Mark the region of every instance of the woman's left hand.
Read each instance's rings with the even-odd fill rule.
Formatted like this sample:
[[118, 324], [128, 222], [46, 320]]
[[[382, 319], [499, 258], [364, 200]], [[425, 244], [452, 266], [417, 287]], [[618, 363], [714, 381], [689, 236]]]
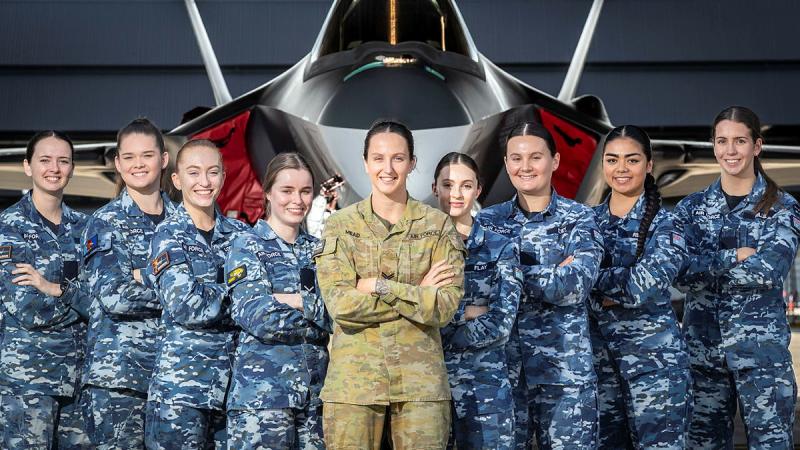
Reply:
[[362, 278], [358, 280], [356, 287], [357, 290], [363, 293], [367, 294], [371, 294], [375, 292], [377, 278], [374, 277], [370, 278]]

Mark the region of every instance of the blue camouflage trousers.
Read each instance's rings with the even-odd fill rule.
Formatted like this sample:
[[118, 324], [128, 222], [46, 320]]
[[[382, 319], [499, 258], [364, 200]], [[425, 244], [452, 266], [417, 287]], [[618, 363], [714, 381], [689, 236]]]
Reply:
[[70, 398], [35, 394], [33, 395], [0, 395], [0, 447], [4, 450], [47, 450], [58, 448], [63, 450], [72, 449], [92, 449], [83, 425], [80, 397]]
[[510, 450], [514, 448], [514, 421], [513, 406], [509, 405], [508, 410], [480, 414], [477, 410], [477, 405], [472, 405], [476, 408], [467, 408], [461, 418], [454, 409], [452, 413], [453, 421], [452, 433], [447, 449], [457, 448], [459, 450], [476, 450], [485, 449]]
[[673, 369], [645, 373], [626, 380], [614, 372], [606, 370], [598, 370], [599, 439], [598, 448], [610, 450], [639, 449], [667, 449], [681, 450], [685, 448], [685, 438], [688, 426], [690, 402], [690, 377], [687, 369]]
[[238, 410], [228, 411], [227, 416], [228, 438], [228, 450], [292, 450], [296, 449], [313, 450], [324, 450], [322, 423], [322, 406], [302, 409], [289, 408], [283, 409]]
[[797, 388], [791, 363], [787, 362], [773, 367], [730, 370], [720, 367], [692, 367], [693, 393], [693, 405], [688, 437], [688, 449], [733, 449], [733, 422], [738, 404], [744, 424], [749, 449], [793, 449], [792, 429], [794, 421], [794, 410]]
[[[515, 393], [515, 411], [519, 408], [527, 408], [527, 425], [515, 424], [515, 448], [529, 450], [535, 437], [539, 450], [562, 449], [596, 449], [598, 429], [597, 388], [594, 383], [581, 385], [538, 385], [528, 386], [524, 392], [518, 389]], [[520, 414], [515, 414], [516, 419], [521, 418]]]
[[84, 414], [86, 422], [86, 428], [92, 443], [98, 450], [111, 449], [141, 449], [144, 445], [144, 430], [146, 398], [147, 394], [130, 390], [108, 389], [94, 386], [90, 386], [84, 389], [83, 395], [87, 398]]
[[145, 431], [145, 445], [148, 450], [196, 450], [223, 449], [227, 447], [226, 423], [224, 411], [196, 408], [188, 406], [171, 404], [155, 401], [148, 401], [146, 408]]

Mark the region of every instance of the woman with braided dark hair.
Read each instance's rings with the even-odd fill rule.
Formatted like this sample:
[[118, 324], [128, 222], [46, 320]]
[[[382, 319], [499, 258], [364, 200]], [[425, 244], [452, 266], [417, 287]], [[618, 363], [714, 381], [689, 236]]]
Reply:
[[685, 260], [686, 251], [681, 229], [674, 224], [671, 214], [661, 207], [661, 197], [652, 172], [652, 152], [649, 137], [638, 127], [628, 125], [615, 128], [607, 134], [603, 151], [603, 172], [612, 194], [594, 210], [605, 242], [605, 255], [597, 282], [589, 299], [589, 321], [598, 387], [600, 449], [683, 449], [688, 420], [690, 381], [686, 348], [670, 300], [669, 288]]

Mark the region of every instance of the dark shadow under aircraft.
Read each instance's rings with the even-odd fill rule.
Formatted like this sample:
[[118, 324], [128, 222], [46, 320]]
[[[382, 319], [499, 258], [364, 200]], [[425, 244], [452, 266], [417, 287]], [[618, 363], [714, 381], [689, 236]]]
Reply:
[[[253, 222], [263, 214], [260, 181], [268, 161], [278, 152], [299, 151], [309, 159], [319, 180], [340, 173], [347, 182], [340, 201], [347, 205], [369, 194], [370, 187], [362, 162], [363, 141], [368, 127], [376, 118], [394, 118], [405, 122], [414, 132], [418, 164], [408, 183], [411, 196], [429, 201], [434, 168], [440, 157], [453, 150], [470, 154], [481, 166], [486, 184], [480, 202], [486, 206], [509, 198], [513, 190], [503, 168], [501, 142], [510, 125], [521, 119], [538, 120], [553, 133], [562, 160], [552, 182], [560, 194], [590, 203], [600, 202], [606, 188], [599, 170], [598, 142], [612, 126], [601, 100], [591, 95], [574, 97], [603, 2], [594, 1], [558, 98], [541, 92], [501, 70], [478, 51], [453, 0], [338, 0], [333, 4], [311, 52], [283, 74], [232, 101], [194, 2], [185, 0], [218, 105], [168, 132], [173, 151], [184, 139], [209, 138], [221, 146], [228, 176], [218, 204], [226, 214]], [[680, 197], [710, 184], [719, 171], [709, 142], [654, 141], [655, 176], [665, 197]], [[113, 165], [108, 152], [114, 144], [81, 147], [75, 178], [67, 193], [100, 197], [113, 195]], [[763, 164], [779, 184], [796, 183], [792, 176], [800, 167], [800, 148], [765, 146], [768, 155]], [[19, 171], [20, 150], [0, 150], [0, 189], [27, 189], [29, 182]]]

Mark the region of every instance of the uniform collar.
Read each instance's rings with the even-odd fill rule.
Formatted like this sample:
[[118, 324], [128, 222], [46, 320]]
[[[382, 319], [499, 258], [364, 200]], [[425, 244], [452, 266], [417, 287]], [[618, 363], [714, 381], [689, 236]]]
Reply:
[[[20, 203], [21, 208], [25, 216], [31, 221], [39, 224], [43, 227], [49, 229], [49, 228], [45, 226], [43, 218], [34, 205], [32, 199], [32, 191], [30, 191], [24, 195]], [[73, 224], [79, 221], [80, 215], [62, 201], [61, 205], [62, 211], [61, 229], [64, 229], [64, 226]]]
[[[515, 194], [513, 198], [509, 201], [510, 205], [510, 209], [508, 218], [516, 220], [518, 222], [523, 223], [528, 220], [528, 214], [520, 207], [518, 194]], [[551, 198], [546, 208], [543, 211], [530, 215], [534, 218], [538, 216], [543, 217], [556, 215], [561, 198], [557, 193], [556, 189], [551, 187]]]
[[721, 187], [721, 178], [719, 178], [705, 190], [705, 194], [706, 204], [711, 207], [715, 207], [720, 210], [729, 212], [742, 210], [748, 208], [753, 209], [759, 200], [763, 195], [766, 188], [766, 181], [761, 174], [757, 174], [755, 182], [751, 191], [742, 202], [741, 202], [732, 210], [728, 209], [727, 202], [723, 191]]
[[[646, 203], [646, 197], [645, 192], [642, 192], [634, 205], [628, 213], [620, 219], [627, 220], [641, 220], [644, 215], [644, 210]], [[610, 202], [611, 195], [609, 194], [605, 199], [601, 205], [602, 206], [599, 210], [599, 215], [598, 219], [607, 219], [611, 217], [609, 201]]]
[[[224, 216], [218, 208], [215, 208], [215, 223], [213, 231], [213, 241], [215, 242], [223, 237], [221, 236], [236, 231], [236, 227], [229, 219]], [[176, 208], [174, 216], [177, 221], [187, 230], [199, 235], [199, 230], [194, 224], [183, 203], [180, 203]]]
[[[392, 227], [391, 234], [402, 231], [410, 227], [412, 221], [422, 219], [425, 215], [423, 204], [409, 196], [404, 212], [399, 221]], [[383, 225], [375, 214], [371, 204], [372, 195], [371, 195], [357, 204], [357, 210], [364, 220], [376, 235], [382, 235]]]
[[278, 240], [290, 246], [295, 245], [303, 245], [308, 240], [308, 236], [301, 228], [293, 245], [285, 241], [274, 231], [266, 220], [260, 219], [253, 228], [253, 231], [259, 236], [266, 240]]
[[[124, 187], [119, 195], [119, 200], [125, 214], [129, 216], [144, 216], [144, 214], [130, 195], [126, 187]], [[160, 193], [164, 209], [165, 215], [169, 215], [173, 213], [176, 206], [174, 202], [169, 198], [165, 192], [161, 191]]]

